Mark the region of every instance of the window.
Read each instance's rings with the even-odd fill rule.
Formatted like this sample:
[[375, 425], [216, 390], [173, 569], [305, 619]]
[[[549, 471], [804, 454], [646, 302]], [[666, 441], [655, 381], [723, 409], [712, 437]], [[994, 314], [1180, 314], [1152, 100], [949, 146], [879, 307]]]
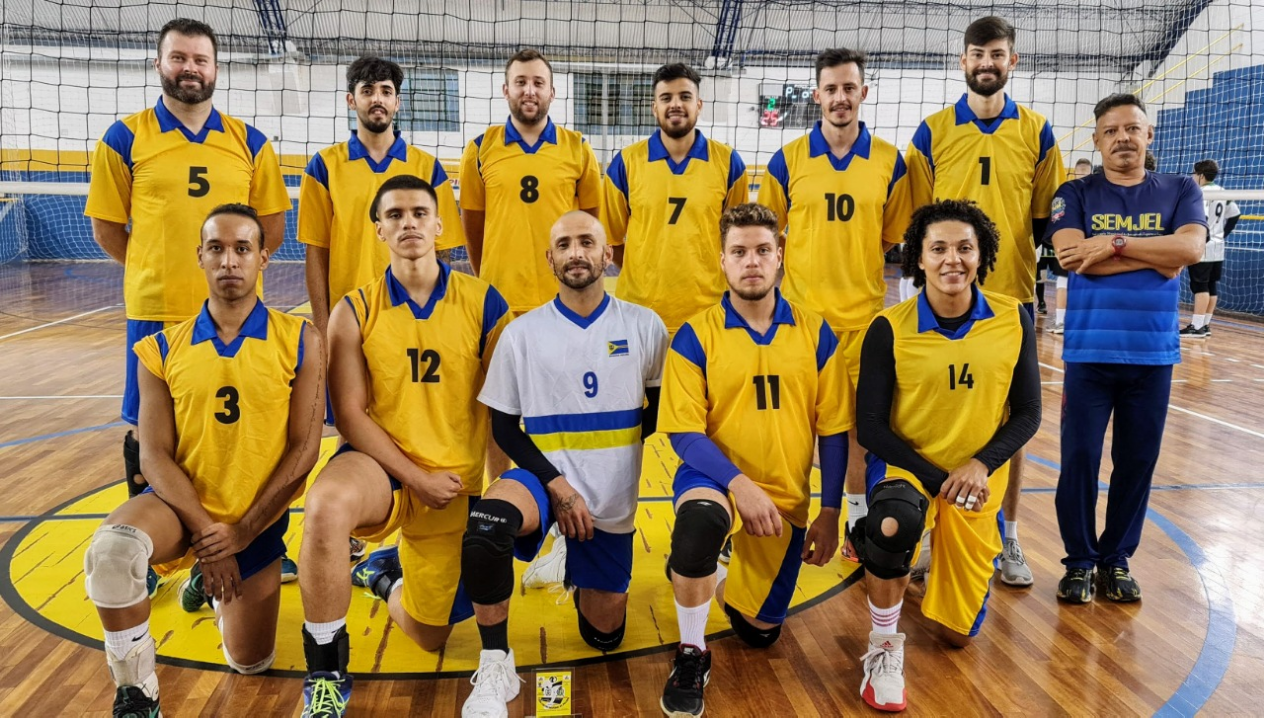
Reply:
[[651, 106], [653, 95], [652, 75], [646, 74], [595, 73], [576, 73], [572, 76], [576, 129], [587, 135], [615, 134], [628, 135], [647, 135], [657, 128]]
[[[405, 69], [405, 77], [401, 91], [401, 108], [395, 117], [395, 128], [401, 131], [432, 131], [455, 132], [460, 130], [460, 102], [458, 78], [455, 70], [442, 68], [414, 67]], [[349, 110], [350, 127], [353, 132], [357, 123], [354, 109]]]

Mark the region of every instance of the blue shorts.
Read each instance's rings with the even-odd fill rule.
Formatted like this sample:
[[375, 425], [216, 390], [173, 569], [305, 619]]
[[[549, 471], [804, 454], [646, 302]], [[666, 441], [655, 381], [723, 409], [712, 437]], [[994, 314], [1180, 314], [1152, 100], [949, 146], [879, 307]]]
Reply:
[[132, 425], [138, 425], [140, 399], [137, 375], [138, 369], [138, 359], [133, 350], [135, 344], [144, 338], [160, 332], [170, 323], [159, 321], [134, 320], [128, 319], [126, 323], [126, 346], [125, 383], [121, 414], [122, 420]]
[[1035, 322], [1036, 307], [1034, 302], [1028, 302], [1026, 303], [1022, 303], [1021, 305], [1023, 309], [1027, 314], [1030, 319]]
[[[279, 519], [263, 531], [246, 547], [235, 556], [238, 563], [240, 576], [243, 582], [261, 572], [287, 553], [284, 538], [289, 526], [290, 516], [288, 509]], [[165, 569], [156, 571], [164, 576], [176, 570], [189, 567], [192, 563], [192, 548], [186, 556], [178, 561], [160, 565]], [[147, 486], [142, 493], [154, 493], [152, 487]]]
[[[566, 582], [578, 588], [598, 590], [616, 593], [626, 593], [630, 585], [633, 555], [633, 540], [636, 533], [617, 534], [595, 529], [593, 537], [584, 541], [568, 540], [566, 546]], [[519, 560], [530, 562], [538, 555], [550, 530], [555, 522], [551, 509], [551, 502], [546, 488], [534, 475], [523, 469], [512, 469], [501, 476], [499, 480], [510, 480], [520, 483], [530, 491], [539, 511], [540, 527], [537, 531], [516, 540], [514, 553]]]

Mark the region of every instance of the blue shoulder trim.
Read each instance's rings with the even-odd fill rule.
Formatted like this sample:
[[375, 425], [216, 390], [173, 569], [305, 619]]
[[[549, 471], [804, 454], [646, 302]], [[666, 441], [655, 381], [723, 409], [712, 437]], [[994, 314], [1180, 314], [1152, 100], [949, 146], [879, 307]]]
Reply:
[[154, 335], [159, 349], [162, 362], [165, 364], [170, 348], [164, 333], [160, 332]]
[[102, 142], [119, 154], [129, 169], [133, 169], [132, 150], [134, 139], [134, 134], [131, 129], [120, 120], [112, 124], [103, 137]]
[[825, 365], [828, 361], [835, 353], [839, 344], [836, 336], [827, 323], [822, 319], [816, 353], [816, 359], [818, 372], [822, 371]]
[[671, 349], [681, 356], [697, 366], [706, 375], [707, 360], [705, 352], [691, 324], [685, 323], [680, 327], [671, 343]]
[[907, 174], [907, 167], [902, 154], [897, 149], [896, 154], [896, 159], [891, 181], [889, 182], [887, 190], [887, 198], [889, 199], [896, 183]]
[[252, 158], [257, 157], [259, 153], [268, 142], [267, 136], [253, 126], [246, 124], [246, 135], [247, 145], [251, 153]]
[[744, 179], [746, 174], [746, 165], [737, 150], [733, 149], [730, 156], [730, 167], [727, 182], [727, 186], [731, 189], [740, 179]]
[[1040, 134], [1040, 145], [1039, 156], [1037, 160], [1037, 165], [1044, 161], [1049, 151], [1055, 148], [1056, 142], [1050, 123], [1046, 120]]
[[301, 331], [300, 330], [297, 351], [297, 356], [295, 368], [295, 372], [297, 375], [303, 364], [305, 349], [306, 323]]
[[[356, 308], [354, 304], [351, 299], [350, 295], [346, 295], [348, 296], [344, 296], [344, 300], [351, 309], [353, 313], [353, 317], [357, 323], [357, 326], [360, 326], [360, 321], [356, 312]], [[363, 294], [361, 290], [361, 295], [363, 298]]]
[[932, 138], [930, 128], [924, 120], [919, 126], [912, 139], [912, 144], [927, 160], [933, 174], [935, 163], [932, 151]]
[[314, 154], [304, 170], [305, 174], [316, 180], [328, 190], [329, 188], [329, 176], [328, 169], [320, 153]]
[[611, 180], [615, 187], [624, 195], [625, 199], [629, 199], [629, 187], [626, 166], [622, 156], [622, 151], [618, 151], [610, 164], [607, 171], [607, 175]]
[[479, 356], [482, 357], [486, 347], [488, 336], [497, 324], [509, 311], [507, 303], [499, 292], [493, 287], [489, 286], [484, 298], [482, 328], [479, 346]]
[[436, 157], [433, 171], [430, 180], [431, 188], [436, 188], [448, 182], [449, 179], [447, 174], [440, 161]]
[[772, 157], [767, 166], [767, 173], [776, 179], [780, 184], [787, 197], [787, 204], [789, 199], [789, 176], [787, 164], [783, 150], [779, 149]]

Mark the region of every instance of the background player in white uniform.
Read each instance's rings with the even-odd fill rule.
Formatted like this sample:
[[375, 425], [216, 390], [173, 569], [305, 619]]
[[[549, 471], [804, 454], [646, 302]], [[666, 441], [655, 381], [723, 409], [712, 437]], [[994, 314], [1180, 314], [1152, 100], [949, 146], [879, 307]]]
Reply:
[[553, 225], [547, 258], [560, 284], [556, 299], [514, 320], [502, 334], [479, 400], [492, 409], [492, 430], [497, 442], [520, 467], [506, 472], [472, 509], [463, 545], [462, 577], [474, 607], [483, 646], [473, 691], [464, 706], [463, 716], [508, 716], [506, 704], [517, 695], [519, 682], [507, 636], [508, 606], [514, 587], [512, 559], [533, 560], [553, 522], [570, 541], [565, 555], [567, 583], [575, 587], [580, 636], [595, 649], [609, 652], [623, 641], [644, 436], [654, 431], [667, 336], [666, 326], [652, 310], [613, 298], [605, 292], [601, 277], [613, 257], [600, 222], [582, 211], [566, 213]]
[[[1189, 267], [1190, 289], [1194, 296], [1193, 316], [1190, 325], [1180, 331], [1181, 338], [1204, 338], [1210, 335], [1210, 323], [1217, 301], [1217, 284], [1220, 279], [1225, 255], [1225, 240], [1235, 227], [1241, 214], [1235, 201], [1213, 200], [1204, 200], [1208, 229], [1206, 248], [1200, 262]], [[1222, 189], [1214, 182], [1219, 173], [1218, 165], [1214, 160], [1206, 159], [1195, 163], [1193, 177], [1202, 189], [1218, 190]]]

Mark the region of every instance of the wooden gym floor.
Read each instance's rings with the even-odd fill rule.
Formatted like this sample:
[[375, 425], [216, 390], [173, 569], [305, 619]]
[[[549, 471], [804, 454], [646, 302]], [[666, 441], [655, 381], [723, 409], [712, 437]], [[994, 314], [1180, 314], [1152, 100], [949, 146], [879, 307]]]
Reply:
[[[1141, 604], [1064, 607], [1053, 598], [1062, 553], [1054, 513], [1061, 386], [1060, 337], [1040, 334], [1045, 411], [1043, 427], [1030, 445], [1020, 536], [1037, 580], [1033, 589], [1014, 590], [995, 583], [986, 623], [976, 644], [963, 650], [948, 649], [933, 638], [912, 594], [903, 615], [910, 715], [1194, 715], [1255, 715], [1261, 713], [1264, 637], [1264, 529], [1264, 325], [1231, 318], [1215, 322], [1211, 339], [1184, 343], [1143, 543], [1132, 565], [1145, 593]], [[0, 265], [0, 547], [0, 715], [109, 715], [113, 689], [97, 638], [101, 629], [82, 589], [82, 550], [101, 514], [121, 500], [119, 448], [123, 342], [120, 269], [109, 263]], [[707, 692], [708, 716], [832, 716], [870, 712], [857, 695], [868, 627], [865, 594], [850, 565], [836, 564], [805, 575], [781, 641], [768, 651], [750, 650], [729, 636], [713, 640], [714, 668]], [[657, 716], [675, 630], [668, 587], [660, 575], [668, 517], [644, 494], [661, 527], [646, 532], [632, 588], [655, 622], [629, 621], [642, 634], [628, 651], [603, 657], [574, 647], [572, 608], [531, 613], [554, 599], [542, 590], [517, 597], [511, 628], [521, 667], [542, 659], [574, 666], [575, 710], [585, 716]], [[302, 669], [296, 624], [283, 621], [278, 640], [278, 675], [242, 678], [222, 670], [215, 630], [159, 634], [163, 708], [167, 716], [219, 715], [296, 716], [301, 712], [301, 684], [290, 668]], [[471, 625], [459, 626], [444, 656], [425, 655], [396, 633], [384, 659], [389, 622], [367, 598], [354, 599], [352, 624], [369, 623], [381, 633], [379, 655], [355, 648], [352, 715], [456, 716], [465, 697], [476, 638]], [[270, 305], [289, 308], [303, 302], [301, 265], [277, 264], [268, 274]], [[524, 671], [523, 695], [511, 707], [512, 717], [534, 714], [532, 675]], [[176, 616], [175, 578], [159, 592], [154, 614]], [[654, 445], [647, 449], [646, 472], [667, 471]], [[299, 615], [297, 587], [285, 587], [283, 610]], [[182, 644], [207, 660], [181, 658]], [[714, 610], [711, 630], [725, 626]]]

